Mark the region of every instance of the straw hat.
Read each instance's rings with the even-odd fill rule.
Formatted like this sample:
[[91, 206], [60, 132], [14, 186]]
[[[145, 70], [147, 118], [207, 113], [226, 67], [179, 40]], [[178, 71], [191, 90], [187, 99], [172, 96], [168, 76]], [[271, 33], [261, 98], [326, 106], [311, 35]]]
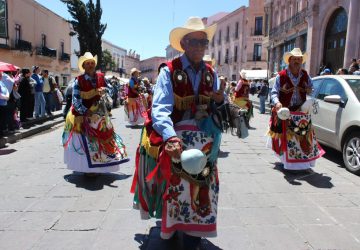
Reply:
[[246, 79], [246, 72], [243, 68], [240, 72], [240, 76], [242, 79]]
[[200, 17], [190, 17], [187, 21], [183, 27], [178, 27], [173, 29], [170, 33], [169, 39], [170, 41], [170, 45], [175, 49], [181, 52], [185, 52], [181, 46], [180, 42], [184, 36], [185, 36], [190, 33], [195, 32], [201, 31], [207, 34], [207, 39], [210, 41], [213, 37], [215, 33], [217, 25], [215, 24], [212, 25], [208, 27], [205, 26]]
[[78, 63], [78, 67], [81, 72], [83, 72], [86, 70], [83, 68], [83, 64], [85, 61], [92, 60], [96, 63], [94, 64], [97, 65], [97, 59], [98, 61], [97, 55], [93, 56], [90, 52], [85, 52], [85, 54], [79, 58]]
[[141, 73], [141, 71], [136, 68], [133, 68], [130, 70], [130, 74], [132, 77], [133, 73], [137, 72]]
[[147, 82], [149, 82], [149, 79], [146, 77], [145, 76], [142, 80], [142, 81]]
[[305, 62], [307, 58], [307, 53], [305, 53], [303, 54], [301, 50], [299, 49], [301, 48], [294, 48], [292, 51], [288, 52], [285, 53], [283, 57], [284, 62], [287, 64], [289, 64], [289, 58], [293, 56], [296, 57], [301, 57], [303, 58], [302, 63], [306, 63]]

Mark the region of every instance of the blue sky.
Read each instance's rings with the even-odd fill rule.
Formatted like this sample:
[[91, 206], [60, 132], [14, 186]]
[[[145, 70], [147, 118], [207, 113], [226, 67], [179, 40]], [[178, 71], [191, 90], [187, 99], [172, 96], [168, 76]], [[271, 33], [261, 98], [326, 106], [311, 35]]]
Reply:
[[[103, 10], [102, 22], [108, 24], [103, 38], [127, 50], [131, 49], [140, 54], [142, 60], [154, 56], [165, 56], [165, 49], [169, 42], [168, 38], [170, 30], [175, 27], [182, 26], [186, 21], [189, 16], [198, 16], [202, 17], [209, 16], [219, 12], [230, 12], [244, 5], [248, 5], [248, 0], [150, 0], [102, 0], [101, 3]], [[35, 0], [66, 19], [71, 18], [67, 11], [66, 5], [59, 0]]]

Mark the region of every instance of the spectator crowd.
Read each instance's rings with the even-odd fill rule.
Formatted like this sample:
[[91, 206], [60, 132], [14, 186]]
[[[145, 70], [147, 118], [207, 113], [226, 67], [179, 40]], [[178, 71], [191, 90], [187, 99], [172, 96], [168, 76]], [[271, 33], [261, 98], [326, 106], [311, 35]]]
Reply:
[[30, 120], [47, 116], [52, 116], [54, 111], [61, 110], [63, 100], [63, 96], [60, 90], [59, 85], [53, 76], [49, 75], [49, 71], [46, 69], [41, 69], [37, 66], [33, 66], [31, 70], [28, 68], [18, 69], [15, 71], [8, 71], [0, 68], [0, 136], [12, 134], [19, 130], [22, 125]]

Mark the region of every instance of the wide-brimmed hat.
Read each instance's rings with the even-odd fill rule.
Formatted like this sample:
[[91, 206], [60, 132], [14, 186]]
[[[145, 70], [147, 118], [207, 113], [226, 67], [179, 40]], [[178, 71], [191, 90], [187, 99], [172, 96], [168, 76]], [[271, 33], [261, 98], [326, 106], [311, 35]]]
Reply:
[[136, 68], [132, 68], [130, 71], [130, 75], [134, 75], [132, 74], [136, 72], [142, 73], [141, 72], [140, 70]]
[[284, 62], [287, 64], [289, 64], [289, 61], [290, 57], [294, 56], [295, 57], [302, 57], [302, 63], [306, 63], [305, 62], [307, 58], [307, 53], [305, 53], [303, 54], [301, 50], [299, 49], [301, 48], [294, 48], [292, 51], [288, 52], [285, 53], [283, 57]]
[[213, 37], [215, 33], [217, 25], [216, 24], [206, 27], [200, 17], [190, 17], [187, 21], [183, 27], [178, 27], [171, 30], [169, 38], [170, 42], [170, 45], [175, 49], [181, 52], [185, 52], [184, 51], [180, 43], [183, 37], [190, 33], [195, 32], [201, 31], [207, 34], [207, 39], [210, 41]]
[[92, 60], [96, 63], [94, 64], [97, 65], [97, 59], [98, 61], [97, 55], [93, 56], [90, 52], [85, 52], [85, 54], [79, 58], [78, 63], [78, 67], [81, 72], [83, 72], [86, 70], [83, 68], [83, 64], [85, 61]]
[[207, 157], [206, 156], [201, 150], [197, 149], [191, 149], [187, 150], [184, 150], [181, 154], [181, 160], [182, 168], [188, 173], [194, 175], [201, 173], [206, 165], [207, 161]]
[[239, 73], [240, 73], [240, 77], [243, 79], [246, 79], [246, 72], [243, 68]]

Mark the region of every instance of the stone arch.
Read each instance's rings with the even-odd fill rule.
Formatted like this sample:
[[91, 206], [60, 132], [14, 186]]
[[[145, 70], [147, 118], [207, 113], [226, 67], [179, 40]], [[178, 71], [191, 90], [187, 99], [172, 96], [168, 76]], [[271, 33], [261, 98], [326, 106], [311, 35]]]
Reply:
[[323, 62], [334, 72], [339, 68], [343, 66], [344, 57], [346, 40], [346, 35], [348, 23], [348, 13], [345, 8], [339, 7], [334, 10], [328, 14], [327, 21], [323, 23], [322, 32], [323, 30], [323, 35], [320, 41], [322, 41], [322, 58]]

